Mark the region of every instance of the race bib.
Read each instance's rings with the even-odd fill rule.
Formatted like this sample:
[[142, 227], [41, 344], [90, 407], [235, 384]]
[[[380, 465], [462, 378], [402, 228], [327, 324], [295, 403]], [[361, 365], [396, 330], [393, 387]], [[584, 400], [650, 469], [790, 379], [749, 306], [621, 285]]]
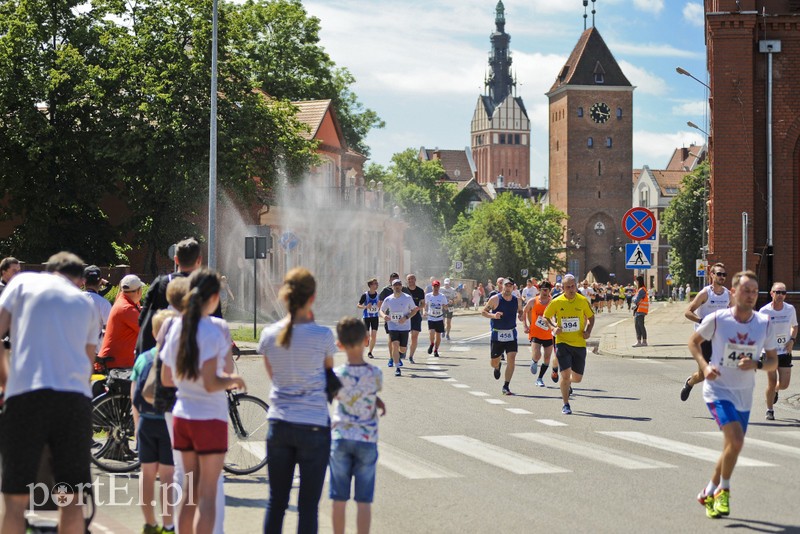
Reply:
[[561, 319], [561, 329], [563, 333], [569, 333], [578, 332], [580, 328], [580, 322], [579, 318], [575, 317], [567, 317]]
[[776, 341], [779, 348], [781, 349], [785, 346], [789, 339], [788, 335], [784, 334], [782, 334], [776, 336]]
[[432, 305], [429, 311], [429, 315], [432, 317], [442, 317], [443, 313], [441, 305]]
[[368, 313], [373, 314], [374, 314], [378, 313], [378, 309], [377, 305], [373, 304], [371, 305], [369, 305], [367, 309]]
[[538, 316], [535, 322], [535, 325], [539, 328], [543, 330], [548, 330], [550, 329], [550, 325], [548, 321], [542, 316]]
[[743, 345], [731, 343], [726, 343], [722, 363], [723, 367], [738, 368], [738, 363], [740, 359], [750, 358], [755, 360], [755, 346], [751, 345]]
[[497, 336], [497, 340], [500, 342], [509, 342], [514, 340], [514, 330], [496, 330]]
[[404, 314], [398, 313], [391, 313], [390, 316], [391, 321], [395, 322], [399, 322], [404, 316]]

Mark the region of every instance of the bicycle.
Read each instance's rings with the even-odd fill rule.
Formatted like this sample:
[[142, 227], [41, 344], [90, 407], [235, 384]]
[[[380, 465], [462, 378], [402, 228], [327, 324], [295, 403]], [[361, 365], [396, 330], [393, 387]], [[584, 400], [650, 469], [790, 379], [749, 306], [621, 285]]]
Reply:
[[111, 369], [106, 379], [106, 392], [92, 399], [92, 417], [93, 439], [91, 459], [96, 466], [110, 473], [126, 473], [136, 470], [140, 465], [138, 455], [132, 446], [135, 441], [135, 430], [130, 393], [130, 369]]
[[269, 408], [268, 404], [262, 400], [246, 393], [239, 393], [228, 390], [227, 394], [229, 414], [228, 437], [228, 450], [226, 454], [223, 467], [226, 472], [239, 475], [250, 474], [264, 467], [268, 463], [267, 439], [268, 423], [267, 415]]

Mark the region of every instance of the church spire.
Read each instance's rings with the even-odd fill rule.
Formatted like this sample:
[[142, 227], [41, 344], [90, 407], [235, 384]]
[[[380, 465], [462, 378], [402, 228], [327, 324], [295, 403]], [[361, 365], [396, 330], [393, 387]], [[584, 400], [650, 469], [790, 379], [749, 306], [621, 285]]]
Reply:
[[491, 70], [486, 87], [488, 95], [495, 106], [499, 105], [512, 92], [515, 82], [511, 74], [511, 68], [512, 59], [509, 50], [510, 37], [505, 31], [505, 10], [502, 0], [499, 0], [496, 6], [496, 15], [495, 19], [496, 29], [490, 37], [492, 48], [489, 63]]

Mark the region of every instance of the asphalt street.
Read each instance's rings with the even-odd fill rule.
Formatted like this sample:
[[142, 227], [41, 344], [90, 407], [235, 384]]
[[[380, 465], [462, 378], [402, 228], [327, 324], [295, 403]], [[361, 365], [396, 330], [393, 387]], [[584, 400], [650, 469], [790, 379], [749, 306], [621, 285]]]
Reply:
[[[511, 388], [515, 396], [501, 396], [502, 382], [493, 379], [488, 358], [488, 321], [478, 316], [455, 317], [451, 342], [443, 343], [440, 359], [427, 356], [427, 332], [423, 332], [416, 365], [405, 365], [402, 378], [386, 367], [385, 336], [381, 333], [374, 363], [384, 369], [384, 398], [389, 413], [381, 420], [378, 469], [372, 531], [377, 533], [588, 532], [687, 532], [738, 529], [761, 532], [800, 532], [800, 515], [795, 507], [800, 491], [800, 413], [790, 401], [792, 388], [776, 406], [776, 421], [763, 420], [764, 373], [758, 373], [756, 396], [745, 448], [732, 481], [731, 517], [710, 521], [694, 497], [706, 485], [721, 447], [721, 437], [703, 402], [699, 387], [685, 404], [677, 397], [683, 381], [695, 365], [692, 361], [620, 358], [589, 353], [584, 382], [575, 386], [571, 416], [562, 415], [560, 393], [547, 374], [545, 388], [535, 387], [528, 346], [522, 344]], [[260, 533], [269, 489], [265, 471], [251, 476], [226, 477], [226, 532]], [[93, 526], [96, 532], [141, 532], [141, 512], [133, 505], [101, 506]], [[259, 357], [247, 356], [238, 363], [252, 393], [267, 399], [269, 383]], [[627, 310], [599, 315], [595, 335], [629, 317]], [[320, 532], [330, 532], [330, 508], [326, 485], [320, 507]], [[137, 495], [138, 479], [131, 476], [115, 483], [131, 496]], [[286, 532], [294, 532], [296, 523], [296, 489], [286, 521]], [[355, 531], [355, 506], [348, 507], [348, 531]]]

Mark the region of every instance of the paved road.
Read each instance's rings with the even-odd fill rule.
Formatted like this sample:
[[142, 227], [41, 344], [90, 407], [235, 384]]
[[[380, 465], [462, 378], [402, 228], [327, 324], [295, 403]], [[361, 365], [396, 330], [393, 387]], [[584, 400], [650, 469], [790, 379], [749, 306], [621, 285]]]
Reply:
[[[454, 320], [453, 341], [443, 347], [441, 359], [428, 358], [423, 346], [416, 365], [405, 366], [403, 377], [395, 378], [386, 368], [383, 394], [389, 413], [381, 422], [376, 499], [373, 510], [373, 531], [379, 533], [412, 532], [649, 532], [712, 531], [735, 528], [768, 532], [800, 532], [800, 517], [794, 507], [800, 493], [800, 415], [796, 396], [786, 395], [776, 407], [776, 422], [763, 421], [764, 374], [759, 373], [757, 396], [742, 460], [733, 478], [731, 518], [709, 521], [693, 497], [707, 482], [722, 442], [697, 390], [686, 404], [678, 399], [679, 388], [694, 363], [679, 359], [636, 359], [590, 354], [584, 383], [575, 388], [572, 416], [562, 416], [560, 394], [548, 377], [546, 388], [537, 388], [530, 372], [527, 348], [523, 349], [511, 388], [517, 395], [505, 398], [500, 394], [501, 382], [493, 379], [488, 362], [487, 320], [474, 316]], [[227, 532], [260, 532], [268, 489], [265, 473], [226, 479], [226, 528]], [[133, 532], [141, 529], [141, 513], [133, 506], [106, 506], [99, 509], [97, 532]], [[252, 392], [265, 397], [269, 385], [259, 359], [251, 356], [239, 362]], [[629, 315], [623, 311], [599, 315], [595, 334], [599, 337]], [[330, 501], [325, 496], [320, 504], [321, 532], [330, 532]], [[287, 532], [295, 531], [295, 511], [287, 513]], [[375, 363], [385, 367], [387, 350], [379, 348]], [[136, 493], [137, 479], [123, 485], [132, 495]], [[354, 525], [354, 508], [349, 509], [348, 525]]]

